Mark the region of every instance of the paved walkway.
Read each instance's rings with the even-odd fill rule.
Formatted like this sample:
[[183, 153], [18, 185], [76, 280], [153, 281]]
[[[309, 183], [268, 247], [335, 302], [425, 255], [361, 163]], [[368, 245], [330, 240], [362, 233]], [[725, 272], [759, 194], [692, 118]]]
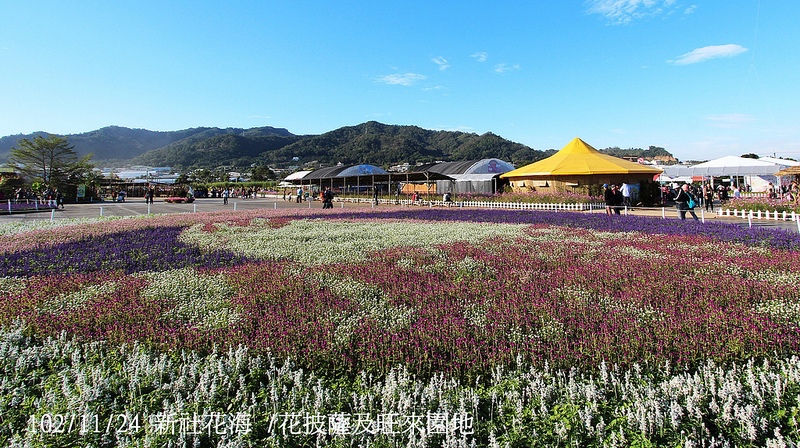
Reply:
[[[158, 214], [228, 211], [238, 210], [316, 208], [321, 209], [322, 205], [320, 201], [306, 202], [298, 204], [293, 201], [284, 201], [280, 196], [251, 199], [231, 198], [226, 206], [220, 198], [201, 198], [190, 204], [172, 204], [157, 200], [148, 206], [142, 198], [130, 198], [124, 203], [106, 202], [67, 204], [63, 210], [58, 210], [7, 214], [0, 207], [0, 223], [66, 219], [71, 218], [92, 218], [102, 216], [133, 216], [151, 213]], [[663, 217], [667, 219], [679, 219], [675, 207], [663, 208], [636, 208], [627, 212], [631, 215], [642, 216]], [[783, 229], [798, 232], [797, 222], [753, 219], [752, 226]], [[747, 226], [751, 224], [747, 219], [721, 216], [696, 209], [696, 214], [709, 222], [727, 222]], [[370, 203], [337, 202], [333, 203], [336, 209], [362, 209], [373, 207]], [[606, 213], [601, 209], [586, 213]], [[394, 206], [382, 204], [381, 208]]]
[[[21, 222], [37, 220], [53, 220], [75, 218], [94, 218], [102, 216], [132, 216], [150, 214], [194, 213], [260, 209], [321, 208], [322, 203], [318, 201], [300, 203], [285, 201], [281, 198], [268, 197], [252, 199], [230, 198], [228, 204], [224, 204], [222, 198], [206, 198], [198, 199], [190, 204], [167, 203], [156, 199], [153, 204], [147, 204], [143, 198], [130, 198], [124, 202], [101, 202], [70, 204], [66, 204], [64, 209], [50, 210], [45, 206], [43, 211], [35, 212], [18, 212], [10, 214], [0, 206], [0, 224], [7, 222]], [[357, 204], [345, 203], [344, 207], [349, 208], [366, 206], [363, 204]], [[338, 202], [335, 207], [343, 207]]]

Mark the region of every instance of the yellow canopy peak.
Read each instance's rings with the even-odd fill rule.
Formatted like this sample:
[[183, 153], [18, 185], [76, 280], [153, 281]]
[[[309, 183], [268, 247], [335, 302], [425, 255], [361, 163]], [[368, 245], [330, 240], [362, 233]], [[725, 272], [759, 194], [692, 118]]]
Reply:
[[576, 137], [558, 152], [564, 152], [564, 155], [571, 154], [581, 154], [600, 153], [595, 148], [588, 144], [578, 137]]
[[509, 178], [529, 176], [588, 175], [607, 174], [611, 175], [632, 174], [656, 174], [661, 173], [660, 169], [638, 164], [602, 153], [580, 139], [576, 137], [560, 150], [550, 157], [500, 175], [501, 178]]

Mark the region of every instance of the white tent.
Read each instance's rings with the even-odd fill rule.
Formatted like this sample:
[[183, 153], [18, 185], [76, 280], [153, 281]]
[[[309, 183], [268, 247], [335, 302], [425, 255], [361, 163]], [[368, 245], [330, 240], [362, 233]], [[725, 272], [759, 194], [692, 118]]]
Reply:
[[[784, 166], [761, 159], [755, 159], [732, 156], [727, 156], [691, 166], [664, 166], [664, 175], [671, 179], [730, 177], [732, 182], [739, 183], [739, 178], [743, 178], [744, 183], [750, 185], [754, 191], [766, 190], [770, 182], [775, 183], [777, 179], [774, 174], [786, 166]], [[783, 160], [781, 162], [792, 162]]]
[[691, 171], [691, 176], [750, 176], [773, 175], [782, 168], [778, 165], [765, 161], [735, 156], [726, 156], [689, 167]]
[[800, 166], [800, 162], [792, 160], [778, 158], [770, 157], [761, 157], [757, 160], [773, 163], [780, 166], [782, 169], [787, 168], [793, 166]]

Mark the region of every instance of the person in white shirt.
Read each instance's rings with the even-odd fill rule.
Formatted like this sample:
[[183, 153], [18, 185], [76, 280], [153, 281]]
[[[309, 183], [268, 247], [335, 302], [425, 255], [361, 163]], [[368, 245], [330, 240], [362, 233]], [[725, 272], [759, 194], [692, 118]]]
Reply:
[[623, 205], [628, 208], [632, 208], [631, 197], [631, 188], [629, 184], [625, 183], [624, 182], [621, 186], [620, 190], [622, 194], [623, 198]]

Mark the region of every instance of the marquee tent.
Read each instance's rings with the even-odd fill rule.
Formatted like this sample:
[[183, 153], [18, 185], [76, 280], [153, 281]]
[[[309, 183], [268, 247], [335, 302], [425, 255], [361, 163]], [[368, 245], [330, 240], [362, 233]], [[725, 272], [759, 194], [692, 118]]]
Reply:
[[602, 153], [577, 137], [552, 156], [500, 175], [504, 179], [508, 179], [515, 190], [528, 189], [546, 189], [562, 191], [570, 187], [574, 187], [608, 183], [638, 183], [642, 181], [651, 181], [663, 171], [646, 165], [631, 162]]
[[727, 156], [694, 165], [690, 167], [693, 176], [747, 176], [774, 175], [781, 168], [777, 164], [757, 159], [746, 158], [735, 156]]
[[754, 191], [763, 191], [767, 189], [769, 184], [777, 181], [776, 174], [783, 168], [790, 165], [792, 161], [775, 162], [776, 159], [769, 160], [746, 158], [735, 156], [727, 156], [690, 166], [670, 166], [664, 167], [664, 174], [673, 178], [689, 177], [695, 180], [719, 177], [731, 177], [731, 183], [738, 184], [742, 182], [751, 186]]
[[794, 166], [800, 166], [800, 162], [795, 161], [786, 159], [771, 157], [761, 157], [757, 160], [773, 163], [780, 166], [781, 169]]

